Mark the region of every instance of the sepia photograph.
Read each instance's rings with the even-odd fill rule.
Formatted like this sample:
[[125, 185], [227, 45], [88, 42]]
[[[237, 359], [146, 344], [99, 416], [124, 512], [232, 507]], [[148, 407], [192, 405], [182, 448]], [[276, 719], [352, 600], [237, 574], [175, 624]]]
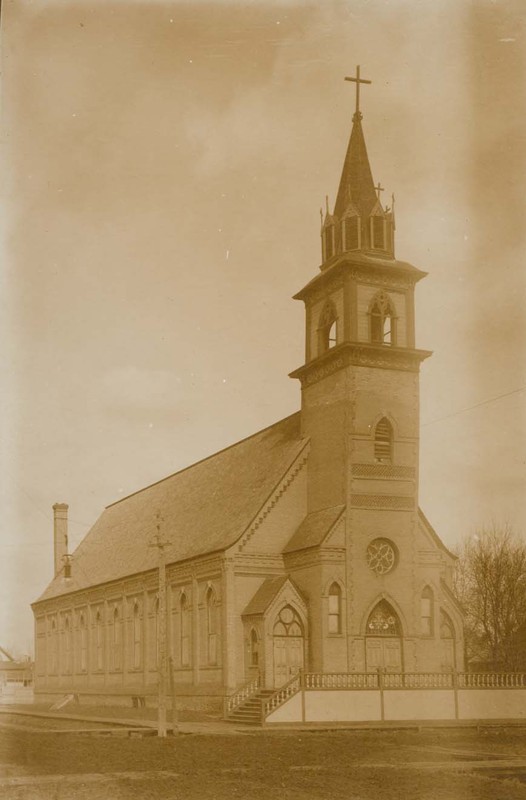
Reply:
[[526, 6], [518, 0], [6, 0], [1, 7], [3, 217], [1, 291], [2, 403], [0, 577], [0, 796], [6, 800], [370, 800], [526, 800]]

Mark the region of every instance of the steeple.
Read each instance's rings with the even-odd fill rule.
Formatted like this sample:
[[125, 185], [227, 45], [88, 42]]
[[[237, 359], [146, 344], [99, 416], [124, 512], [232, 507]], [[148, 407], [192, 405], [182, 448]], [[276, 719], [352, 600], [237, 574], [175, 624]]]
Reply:
[[347, 208], [350, 198], [362, 218], [368, 217], [377, 200], [373, 178], [369, 161], [361, 122], [362, 118], [361, 112], [356, 112], [353, 116], [353, 125], [341, 176], [334, 212], [338, 218], [342, 218]]
[[394, 257], [394, 222], [392, 213], [381, 205], [380, 197], [381, 185], [375, 187], [366, 147], [362, 124], [363, 115], [360, 110], [360, 86], [372, 81], [360, 78], [360, 67], [356, 66], [356, 77], [346, 77], [345, 80], [356, 83], [356, 103], [351, 134], [344, 162], [333, 214], [328, 209], [321, 229], [322, 243], [322, 270], [339, 255], [353, 251], [372, 252], [390, 258]]

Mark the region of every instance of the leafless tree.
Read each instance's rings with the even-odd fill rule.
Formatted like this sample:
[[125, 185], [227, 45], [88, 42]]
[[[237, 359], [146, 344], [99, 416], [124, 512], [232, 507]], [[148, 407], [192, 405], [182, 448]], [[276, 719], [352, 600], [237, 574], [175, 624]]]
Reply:
[[465, 611], [466, 616], [465, 629], [466, 653], [467, 661], [489, 669], [512, 671], [524, 668], [526, 661], [526, 544], [511, 529], [509, 525], [499, 526], [495, 524], [471, 536], [459, 549], [455, 585], [456, 594]]

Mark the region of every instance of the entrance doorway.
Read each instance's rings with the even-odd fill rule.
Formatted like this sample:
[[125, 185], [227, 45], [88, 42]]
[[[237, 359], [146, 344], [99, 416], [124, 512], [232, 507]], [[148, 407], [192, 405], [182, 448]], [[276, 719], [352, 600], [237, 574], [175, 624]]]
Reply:
[[280, 612], [273, 629], [274, 684], [277, 689], [288, 681], [304, 667], [304, 640], [302, 624], [297, 613], [291, 606], [287, 605]]
[[366, 671], [376, 671], [380, 668], [390, 672], [399, 672], [403, 671], [402, 660], [402, 648], [401, 627], [395, 611], [386, 601], [381, 601], [373, 610], [368, 619], [366, 629]]

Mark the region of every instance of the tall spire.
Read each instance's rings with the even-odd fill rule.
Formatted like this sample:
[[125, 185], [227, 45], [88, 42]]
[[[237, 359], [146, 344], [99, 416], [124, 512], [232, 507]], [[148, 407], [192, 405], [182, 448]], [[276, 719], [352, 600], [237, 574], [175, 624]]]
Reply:
[[352, 198], [352, 202], [363, 218], [367, 216], [377, 201], [377, 197], [368, 157], [361, 123], [362, 115], [359, 105], [360, 99], [360, 84], [371, 84], [371, 81], [360, 78], [360, 66], [356, 67], [356, 77], [346, 77], [345, 80], [356, 83], [356, 108], [353, 118], [353, 126], [340, 181], [334, 212], [339, 219], [344, 213], [349, 201], [349, 194]]

